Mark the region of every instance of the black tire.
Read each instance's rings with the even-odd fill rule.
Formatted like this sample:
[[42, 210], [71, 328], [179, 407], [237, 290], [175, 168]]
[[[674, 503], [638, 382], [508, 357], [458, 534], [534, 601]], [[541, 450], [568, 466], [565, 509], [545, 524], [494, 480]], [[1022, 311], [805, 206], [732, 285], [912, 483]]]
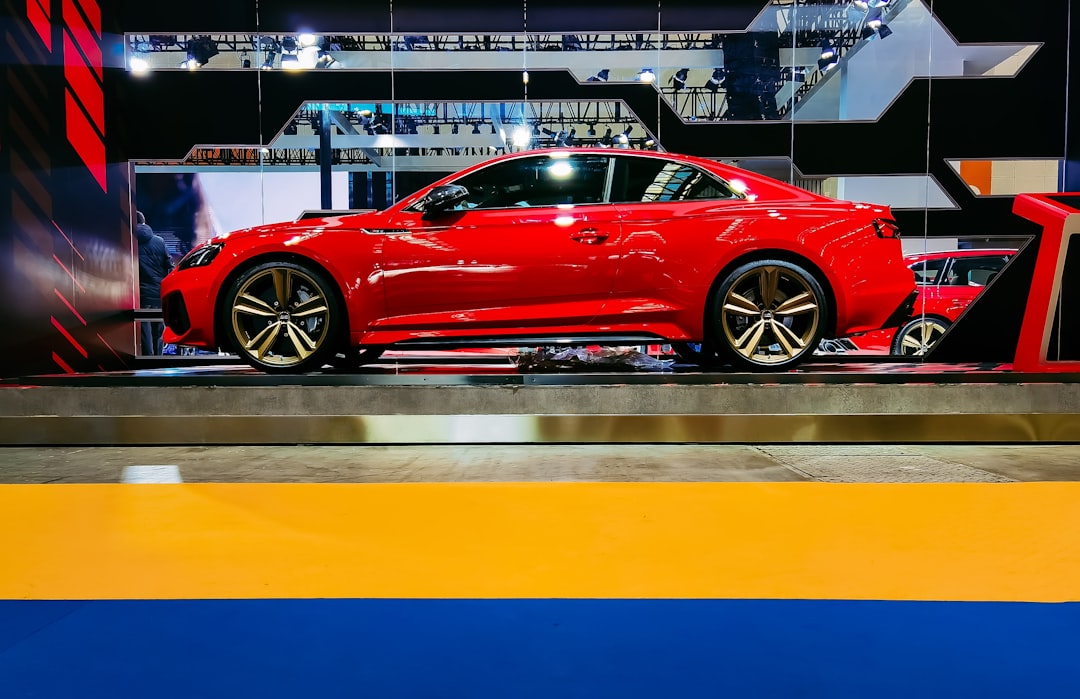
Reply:
[[718, 286], [711, 304], [710, 340], [721, 360], [739, 370], [760, 371], [782, 371], [793, 367], [814, 354], [824, 334], [826, 321], [829, 317], [828, 298], [816, 277], [799, 265], [782, 260], [766, 259], [746, 263], [731, 271]]
[[345, 325], [343, 309], [335, 288], [321, 272], [310, 266], [294, 262], [274, 261], [264, 263], [245, 271], [230, 286], [221, 302], [223, 327], [235, 352], [254, 368], [271, 373], [303, 373], [320, 369], [339, 347]]
[[911, 319], [896, 333], [891, 344], [891, 353], [895, 355], [908, 356], [922, 356], [928, 353], [952, 324], [947, 320], [932, 316], [920, 316]]

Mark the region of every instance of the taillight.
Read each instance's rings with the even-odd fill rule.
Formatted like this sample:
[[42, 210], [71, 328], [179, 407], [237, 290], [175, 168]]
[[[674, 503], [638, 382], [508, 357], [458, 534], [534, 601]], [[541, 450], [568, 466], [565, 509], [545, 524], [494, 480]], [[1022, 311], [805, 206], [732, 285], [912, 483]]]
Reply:
[[895, 238], [897, 239], [901, 237], [900, 229], [896, 221], [891, 219], [874, 219], [872, 222], [876, 233], [879, 238]]

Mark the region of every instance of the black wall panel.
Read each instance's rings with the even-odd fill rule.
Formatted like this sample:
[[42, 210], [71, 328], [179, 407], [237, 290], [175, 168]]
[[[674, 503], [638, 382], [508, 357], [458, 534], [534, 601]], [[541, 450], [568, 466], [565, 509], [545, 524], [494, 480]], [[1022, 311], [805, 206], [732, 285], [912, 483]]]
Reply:
[[459, 2], [443, 2], [439, 0], [395, 0], [392, 15], [394, 33], [425, 34], [458, 33], [463, 34], [494, 34], [523, 32], [525, 24], [524, 5], [521, 0], [509, 0], [497, 3], [480, 0], [463, 0]]
[[387, 33], [391, 30], [390, 13], [390, 0], [322, 0], [318, 2], [298, 2], [287, 0], [259, 0], [259, 33], [293, 33], [303, 31], [340, 34]]
[[542, 2], [528, 2], [527, 15], [528, 31], [546, 33], [596, 33], [619, 32], [642, 32], [657, 31], [659, 24], [659, 3], [655, 0], [630, 0], [614, 3], [583, 3], [572, 0], [546, 0]]
[[141, 78], [118, 72], [117, 106], [115, 120], [115, 141], [124, 150], [125, 160], [181, 159], [196, 145], [259, 145], [259, 101], [258, 82], [261, 76], [259, 72], [204, 71], [200, 72], [162, 71]]
[[660, 10], [660, 30], [668, 32], [724, 32], [745, 30], [767, 5], [763, 0], [728, 0], [721, 2], [702, 3], [695, 0], [662, 0]]
[[166, 2], [142, 0], [101, 0], [102, 14], [122, 32], [146, 34], [186, 34], [209, 33], [256, 33], [258, 26], [255, 0], [227, 0], [223, 2], [209, 2], [205, 0], [182, 2]]

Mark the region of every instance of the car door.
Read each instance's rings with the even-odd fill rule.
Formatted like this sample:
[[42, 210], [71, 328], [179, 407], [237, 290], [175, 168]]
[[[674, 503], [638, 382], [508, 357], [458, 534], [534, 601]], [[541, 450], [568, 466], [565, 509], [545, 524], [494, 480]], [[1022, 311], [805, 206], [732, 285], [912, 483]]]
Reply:
[[1008, 260], [1008, 255], [995, 254], [973, 256], [969, 255], [953, 257], [938, 280], [938, 284], [928, 288], [924, 304], [927, 313], [942, 315], [950, 319], [955, 319], [983, 290], [990, 279], [999, 272]]
[[[679, 161], [627, 154], [614, 155], [611, 199], [619, 211], [623, 234], [620, 264], [611, 301], [603, 309], [604, 319], [611, 319], [636, 314], [677, 313], [693, 306], [695, 317], [700, 317], [695, 304], [704, 299], [711, 278], [708, 274], [715, 259], [716, 229], [724, 229], [723, 219], [737, 220], [747, 203], [719, 179], [691, 165]], [[706, 217], [712, 222], [707, 227], [700, 224]]]
[[569, 154], [563, 152], [504, 160], [455, 180], [469, 190], [469, 197], [453, 209], [426, 219], [420, 211], [402, 211], [384, 241], [383, 267], [388, 319], [382, 324], [404, 328], [452, 328], [468, 323], [494, 330], [550, 326], [573, 326], [588, 323], [597, 313], [612, 288], [621, 234], [617, 212], [605, 199], [608, 159], [604, 154]]

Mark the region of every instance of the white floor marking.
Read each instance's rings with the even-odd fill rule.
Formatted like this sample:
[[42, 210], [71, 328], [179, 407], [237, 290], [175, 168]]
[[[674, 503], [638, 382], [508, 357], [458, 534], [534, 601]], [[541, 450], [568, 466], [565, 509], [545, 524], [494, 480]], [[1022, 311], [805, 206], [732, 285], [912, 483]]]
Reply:
[[121, 478], [121, 483], [140, 484], [183, 483], [178, 465], [133, 465], [124, 467]]

